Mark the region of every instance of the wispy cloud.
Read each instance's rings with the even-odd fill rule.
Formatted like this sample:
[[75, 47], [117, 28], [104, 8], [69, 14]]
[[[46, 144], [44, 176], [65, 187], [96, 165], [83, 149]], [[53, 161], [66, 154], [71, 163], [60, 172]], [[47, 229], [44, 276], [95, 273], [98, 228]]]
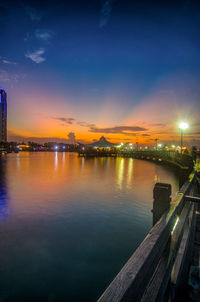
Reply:
[[26, 12], [26, 13], [30, 18], [32, 21], [40, 21], [42, 17], [42, 15], [39, 11], [34, 8], [30, 6], [24, 6], [24, 8]]
[[113, 4], [116, 0], [103, 0], [102, 3], [101, 13], [100, 18], [99, 27], [101, 28], [107, 25], [108, 21], [109, 21], [112, 10]]
[[93, 124], [85, 122], [77, 122], [77, 124], [83, 127], [87, 127], [92, 128], [90, 127], [95, 127], [95, 124]]
[[161, 127], [166, 127], [166, 124], [162, 123], [153, 123], [151, 124], [150, 125], [150, 126]]
[[6, 70], [0, 69], [0, 82], [5, 82], [3, 83], [8, 82], [11, 80], [10, 76]]
[[41, 41], [45, 42], [49, 42], [49, 40], [53, 37], [54, 33], [53, 32], [49, 30], [37, 29], [35, 32], [35, 37]]
[[53, 119], [63, 122], [63, 125], [67, 124], [71, 124], [76, 123], [78, 125], [83, 127], [92, 128], [96, 126], [95, 124], [90, 123], [82, 121], [79, 121], [74, 118], [70, 117], [51, 117], [49, 118]]
[[135, 131], [136, 132], [146, 131], [147, 129], [142, 127], [136, 126], [114, 126], [116, 127], [105, 128], [91, 127], [89, 130], [89, 132], [100, 133], [104, 133], [121, 134], [133, 136], [137, 136], [136, 135]]
[[2, 59], [2, 63], [4, 64], [11, 65], [15, 65], [18, 63], [4, 59]]
[[0, 70], [0, 82], [5, 84], [9, 82], [12, 83], [17, 83], [20, 79], [24, 79], [26, 75], [24, 74], [18, 73], [8, 72], [7, 70], [1, 69]]
[[74, 118], [70, 118], [60, 117], [50, 117], [53, 119], [63, 122], [67, 124], [74, 124], [72, 123], [76, 120]]
[[43, 56], [45, 52], [46, 51], [42, 48], [39, 49], [33, 52], [28, 52], [25, 54], [25, 58], [26, 57], [30, 59], [34, 62], [38, 64], [43, 62], [47, 59]]

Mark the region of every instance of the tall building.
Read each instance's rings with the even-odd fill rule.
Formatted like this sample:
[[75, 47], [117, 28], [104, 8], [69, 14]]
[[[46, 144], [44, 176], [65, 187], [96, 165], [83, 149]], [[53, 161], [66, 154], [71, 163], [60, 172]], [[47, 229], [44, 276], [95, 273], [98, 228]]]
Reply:
[[2, 89], [0, 87], [0, 142], [6, 142], [7, 140], [7, 109], [6, 92]]

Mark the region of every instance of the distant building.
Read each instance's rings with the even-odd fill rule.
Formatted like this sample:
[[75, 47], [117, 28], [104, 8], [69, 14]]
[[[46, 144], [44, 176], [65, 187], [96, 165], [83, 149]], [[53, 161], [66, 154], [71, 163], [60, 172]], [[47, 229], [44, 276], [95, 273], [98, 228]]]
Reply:
[[104, 136], [103, 136], [99, 139], [100, 140], [93, 143], [87, 145], [85, 146], [96, 148], [108, 148], [115, 147], [116, 145], [116, 144], [111, 143], [106, 140]]
[[6, 92], [2, 89], [0, 87], [0, 142], [6, 142], [7, 140], [7, 109]]

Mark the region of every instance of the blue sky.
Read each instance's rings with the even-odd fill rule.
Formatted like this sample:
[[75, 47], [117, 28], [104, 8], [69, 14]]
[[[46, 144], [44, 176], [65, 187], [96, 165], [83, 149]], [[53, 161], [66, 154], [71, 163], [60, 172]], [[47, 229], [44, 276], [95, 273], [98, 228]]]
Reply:
[[[9, 138], [22, 137], [45, 137], [67, 138], [67, 133], [74, 132], [78, 140], [91, 141], [100, 135], [105, 135], [114, 141], [128, 140], [133, 142], [137, 139], [149, 144], [158, 136], [163, 140], [176, 141], [178, 136], [177, 120], [187, 119], [191, 126], [188, 132], [188, 140], [198, 145], [200, 137], [198, 119], [200, 64], [199, 56], [200, 46], [199, 32], [200, 26], [200, 4], [196, 1], [130, 1], [126, 0], [54, 1], [1, 1], [0, 2], [0, 32], [1, 36], [0, 53], [0, 85], [5, 88], [8, 94], [9, 122]], [[131, 134], [125, 134], [131, 129], [113, 133], [113, 127], [133, 127]], [[137, 127], [146, 128], [145, 132], [136, 131]], [[66, 122], [71, 118], [71, 123]]]

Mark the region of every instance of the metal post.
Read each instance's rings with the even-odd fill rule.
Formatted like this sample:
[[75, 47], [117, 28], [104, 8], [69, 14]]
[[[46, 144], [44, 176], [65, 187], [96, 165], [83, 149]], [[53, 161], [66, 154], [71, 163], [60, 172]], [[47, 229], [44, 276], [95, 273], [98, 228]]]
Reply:
[[182, 151], [183, 145], [183, 130], [181, 128], [181, 155], [182, 153], [183, 149]]

